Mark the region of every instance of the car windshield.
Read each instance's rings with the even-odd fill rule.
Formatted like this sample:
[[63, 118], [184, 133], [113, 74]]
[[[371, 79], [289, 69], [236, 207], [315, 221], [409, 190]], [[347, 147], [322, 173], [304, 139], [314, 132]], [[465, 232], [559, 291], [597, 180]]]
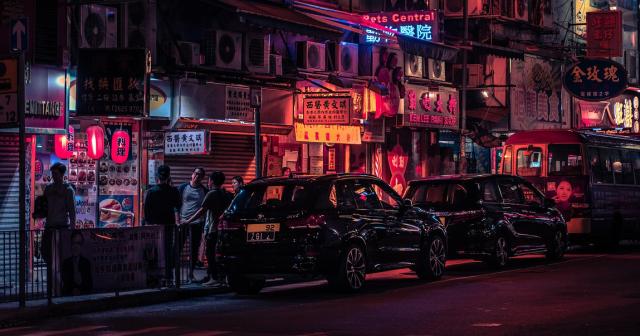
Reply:
[[574, 176], [581, 175], [583, 171], [583, 159], [579, 144], [550, 144], [548, 147], [548, 159], [549, 163], [548, 168], [548, 176]]
[[306, 205], [308, 205], [312, 194], [310, 185], [303, 183], [285, 183], [281, 184], [266, 184], [250, 185], [244, 188], [234, 199], [229, 209], [232, 213], [260, 212], [277, 213], [290, 213], [304, 210]]
[[517, 150], [516, 162], [517, 176], [540, 176], [542, 168], [542, 149], [538, 147], [530, 147]]
[[447, 191], [447, 183], [429, 183], [427, 184], [423, 184], [410, 186], [408, 193], [408, 196], [414, 205], [424, 207], [443, 208], [448, 206]]

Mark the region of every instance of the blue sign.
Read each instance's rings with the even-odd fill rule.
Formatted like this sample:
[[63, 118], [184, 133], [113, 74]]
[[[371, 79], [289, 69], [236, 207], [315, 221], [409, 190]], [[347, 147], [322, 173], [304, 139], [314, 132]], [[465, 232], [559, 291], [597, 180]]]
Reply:
[[28, 49], [28, 26], [26, 18], [16, 19], [11, 21], [11, 50], [19, 50], [23, 51]]
[[566, 90], [572, 95], [580, 100], [593, 101], [604, 101], [618, 96], [627, 88], [628, 82], [627, 71], [621, 64], [607, 59], [585, 59], [570, 66], [565, 73], [563, 77], [563, 84]]
[[[428, 41], [439, 41], [437, 21], [437, 11], [428, 10], [428, 11], [383, 12], [363, 14], [362, 18], [366, 21], [377, 24], [396, 32], [398, 34], [409, 36], [418, 39]], [[370, 44], [375, 43], [389, 43], [389, 40], [385, 37], [393, 34], [387, 31], [381, 32], [370, 28], [366, 28], [365, 33], [362, 37], [362, 42]]]

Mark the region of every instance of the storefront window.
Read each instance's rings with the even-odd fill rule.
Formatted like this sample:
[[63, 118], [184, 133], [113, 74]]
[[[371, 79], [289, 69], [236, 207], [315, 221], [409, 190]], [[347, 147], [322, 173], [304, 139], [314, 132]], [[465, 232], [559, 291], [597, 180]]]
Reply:
[[538, 147], [531, 147], [517, 150], [517, 176], [540, 176], [542, 168], [542, 149]]
[[502, 160], [503, 168], [503, 172], [501, 173], [508, 174], [512, 174], [512, 163], [511, 158], [512, 160], [512, 147], [508, 146], [510, 147], [507, 147], [504, 153], [503, 162]]
[[562, 144], [558, 145], [554, 144], [550, 144], [548, 147], [549, 152], [548, 157], [549, 166], [548, 167], [548, 176], [577, 176], [582, 174], [583, 168], [583, 158], [581, 153], [580, 144]]

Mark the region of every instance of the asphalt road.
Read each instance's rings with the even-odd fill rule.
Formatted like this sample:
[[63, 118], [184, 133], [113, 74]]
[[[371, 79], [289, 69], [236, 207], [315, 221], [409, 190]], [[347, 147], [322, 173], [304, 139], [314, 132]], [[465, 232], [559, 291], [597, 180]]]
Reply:
[[146, 335], [444, 335], [640, 335], [640, 248], [634, 247], [615, 253], [602, 253], [591, 251], [570, 253], [563, 261], [547, 264], [540, 256], [516, 258], [507, 269], [499, 272], [490, 271], [482, 263], [466, 260], [449, 262], [446, 276], [438, 282], [424, 282], [417, 280], [410, 270], [402, 270], [370, 275], [364, 292], [356, 295], [334, 294], [322, 281], [268, 288], [259, 296], [241, 296], [225, 294], [174, 303], [75, 316], [0, 331], [0, 335], [116, 335], [121, 336]]

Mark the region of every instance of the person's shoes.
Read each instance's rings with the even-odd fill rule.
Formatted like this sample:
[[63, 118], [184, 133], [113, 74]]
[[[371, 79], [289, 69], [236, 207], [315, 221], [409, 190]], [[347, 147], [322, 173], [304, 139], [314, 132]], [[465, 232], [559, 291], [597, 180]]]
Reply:
[[220, 287], [222, 284], [216, 280], [214, 279], [210, 279], [210, 280], [204, 283], [203, 282], [203, 286], [210, 287]]

